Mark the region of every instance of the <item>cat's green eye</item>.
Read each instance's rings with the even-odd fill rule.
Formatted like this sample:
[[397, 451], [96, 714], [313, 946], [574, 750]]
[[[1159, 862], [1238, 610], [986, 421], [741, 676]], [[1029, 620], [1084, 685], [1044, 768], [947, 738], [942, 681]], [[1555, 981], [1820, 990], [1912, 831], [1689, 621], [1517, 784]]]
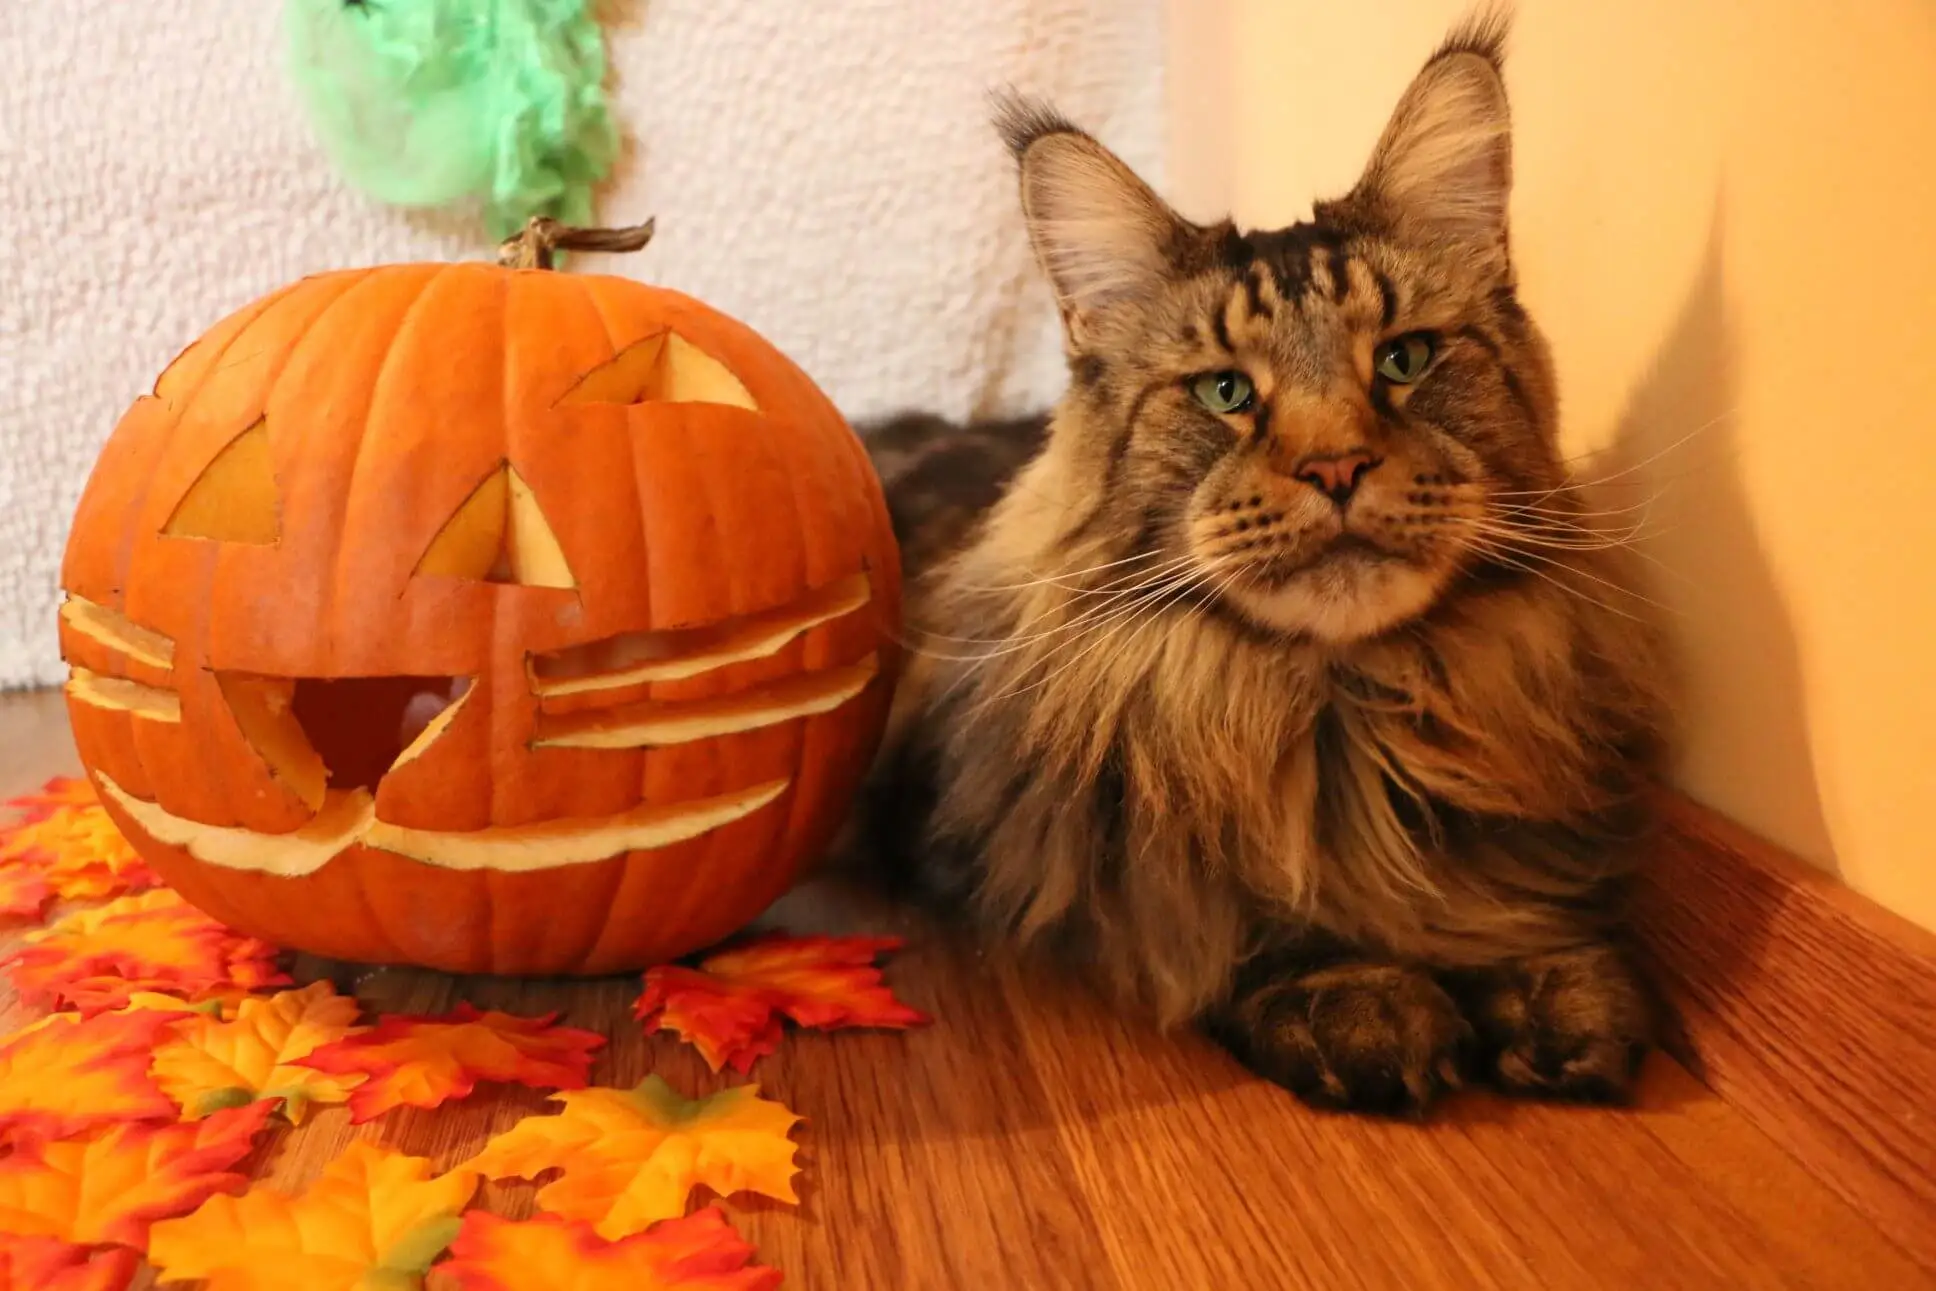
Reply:
[[1254, 397], [1254, 388], [1249, 378], [1239, 371], [1226, 370], [1201, 375], [1192, 379], [1189, 384], [1190, 393], [1196, 401], [1209, 411], [1221, 415], [1241, 412], [1250, 407]]
[[1380, 377], [1394, 384], [1405, 385], [1415, 382], [1422, 376], [1434, 353], [1433, 339], [1428, 333], [1415, 332], [1390, 339], [1380, 344], [1373, 352], [1374, 371]]

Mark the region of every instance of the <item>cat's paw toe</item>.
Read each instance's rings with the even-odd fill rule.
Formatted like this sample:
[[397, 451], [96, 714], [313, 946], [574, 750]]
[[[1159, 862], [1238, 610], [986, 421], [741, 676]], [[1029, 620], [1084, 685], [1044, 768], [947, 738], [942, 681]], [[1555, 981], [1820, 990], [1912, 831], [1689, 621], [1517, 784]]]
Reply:
[[1479, 1037], [1482, 1071], [1498, 1086], [1510, 1093], [1594, 1103], [1621, 1103], [1628, 1100], [1640, 1061], [1651, 1042], [1654, 1011], [1634, 972], [1611, 946], [1592, 946], [1515, 961], [1473, 977], [1457, 987]]
[[1473, 1039], [1472, 1031], [1447, 992], [1426, 973], [1394, 965], [1348, 965], [1324, 969], [1270, 986], [1244, 1003], [1239, 1052], [1255, 1070], [1316, 1106], [1403, 1115], [1423, 1110], [1441, 1091], [1459, 1086], [1462, 1059]]

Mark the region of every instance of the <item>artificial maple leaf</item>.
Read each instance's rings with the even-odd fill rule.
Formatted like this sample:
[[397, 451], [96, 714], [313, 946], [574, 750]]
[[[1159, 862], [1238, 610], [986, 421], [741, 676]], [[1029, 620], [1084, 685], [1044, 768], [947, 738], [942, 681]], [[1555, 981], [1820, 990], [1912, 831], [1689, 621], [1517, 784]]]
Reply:
[[0, 864], [24, 866], [41, 875], [56, 894], [66, 899], [97, 899], [160, 886], [163, 880], [135, 852], [100, 805], [56, 805], [40, 816], [0, 831]]
[[132, 1282], [140, 1263], [139, 1253], [123, 1248], [94, 1249], [44, 1237], [26, 1237], [0, 1233], [0, 1291], [124, 1291]]
[[520, 1083], [538, 1089], [577, 1089], [585, 1086], [592, 1054], [607, 1042], [604, 1036], [589, 1031], [555, 1026], [556, 1012], [537, 1018], [522, 1018], [461, 1003], [451, 1014], [436, 1016], [382, 1015], [375, 1027], [319, 1048], [296, 1061], [298, 1065], [339, 1076], [368, 1076], [349, 1096], [352, 1122], [360, 1124], [398, 1106], [430, 1108], [471, 1093], [479, 1080]]
[[12, 811], [23, 821], [37, 820], [61, 807], [86, 805], [98, 803], [98, 795], [87, 779], [61, 776], [52, 778], [39, 790], [0, 802], [0, 808]]
[[154, 1052], [152, 1070], [156, 1083], [179, 1104], [186, 1120], [258, 1099], [280, 1102], [286, 1118], [300, 1125], [311, 1103], [342, 1103], [362, 1076], [334, 1077], [294, 1063], [321, 1046], [357, 1033], [358, 1001], [337, 994], [329, 982], [320, 981], [298, 990], [240, 1000], [234, 1020], [200, 1015], [174, 1022], [171, 1037]]
[[143, 1249], [151, 1223], [191, 1210], [215, 1194], [238, 1189], [248, 1181], [230, 1169], [252, 1151], [253, 1139], [270, 1114], [270, 1104], [259, 1103], [227, 1110], [197, 1123], [115, 1124], [52, 1142], [21, 1147], [0, 1160], [0, 1232], [49, 1237], [80, 1244], [114, 1243]]
[[717, 1207], [707, 1207], [688, 1216], [663, 1221], [644, 1232], [609, 1242], [584, 1222], [545, 1215], [517, 1223], [483, 1211], [470, 1211], [441, 1271], [459, 1291], [524, 1291], [536, 1285], [551, 1291], [768, 1291], [782, 1282], [780, 1270], [751, 1264], [754, 1248], [740, 1237]]
[[82, 1017], [71, 1014], [51, 1015], [0, 1042], [0, 1144], [13, 1145], [64, 1138], [112, 1121], [176, 1120], [176, 1107], [149, 1076], [149, 1061], [159, 1036], [175, 1023], [176, 1016], [156, 1009]]
[[253, 997], [241, 992], [216, 994], [197, 1001], [189, 1001], [163, 993], [150, 991], [132, 991], [124, 1002], [113, 1011], [119, 1013], [154, 1010], [179, 1014], [197, 1014], [215, 1018], [233, 1017], [240, 1000]]
[[780, 1035], [779, 1013], [801, 1025], [824, 1029], [843, 1027], [906, 1027], [928, 1023], [930, 1017], [899, 1002], [885, 985], [873, 960], [903, 944], [897, 937], [839, 936], [794, 937], [776, 932], [704, 958], [696, 969], [666, 964], [647, 970], [635, 1012], [649, 1035], [666, 1026], [694, 1045], [714, 1072], [729, 1064], [744, 1075], [756, 1059], [774, 1051]]
[[30, 865], [20, 862], [0, 866], [0, 915], [38, 920], [55, 894], [44, 874]]
[[361, 1140], [328, 1165], [307, 1191], [293, 1195], [257, 1186], [241, 1196], [214, 1196], [191, 1215], [154, 1225], [147, 1249], [164, 1282], [205, 1277], [208, 1291], [400, 1291], [421, 1286], [421, 1275], [459, 1232], [458, 1214], [477, 1189], [477, 1174], [463, 1167], [433, 1179], [429, 1161]]
[[22, 998], [31, 1002], [70, 1003], [86, 1014], [119, 1007], [139, 992], [157, 992], [197, 1000], [290, 982], [275, 966], [276, 949], [266, 943], [235, 933], [193, 907], [171, 890], [159, 889], [72, 913], [49, 927], [28, 933], [6, 962]]
[[564, 1111], [554, 1116], [529, 1116], [491, 1140], [468, 1165], [491, 1177], [533, 1178], [547, 1170], [561, 1167], [563, 1174], [537, 1191], [537, 1205], [548, 1212], [593, 1223], [599, 1236], [615, 1240], [641, 1231], [654, 1222], [683, 1215], [691, 1188], [703, 1184], [722, 1196], [747, 1190], [790, 1203], [798, 1203], [790, 1180], [798, 1172], [789, 1131], [801, 1118], [780, 1103], [758, 1098], [756, 1085], [734, 1086], [697, 1101], [683, 1098], [660, 1077], [649, 1076], [631, 1091], [597, 1088], [557, 1095]]

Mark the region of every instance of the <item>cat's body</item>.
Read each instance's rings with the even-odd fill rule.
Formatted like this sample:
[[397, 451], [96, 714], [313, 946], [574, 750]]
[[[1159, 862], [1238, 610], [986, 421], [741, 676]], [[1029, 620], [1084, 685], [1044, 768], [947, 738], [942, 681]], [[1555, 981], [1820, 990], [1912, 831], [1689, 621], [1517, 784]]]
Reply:
[[1543, 342], [1515, 299], [1503, 217], [1510, 170], [1496, 25], [1456, 33], [1409, 90], [1360, 187], [1306, 224], [1266, 235], [1186, 225], [1092, 139], [1045, 111], [1012, 105], [1003, 123], [1022, 167], [1024, 207], [1067, 321], [1073, 385], [1050, 423], [960, 429], [909, 418], [869, 433], [909, 565], [912, 654], [867, 811], [876, 850], [921, 863], [926, 886], [991, 932], [1062, 949], [1106, 990], [1165, 1021], [1201, 1020], [1258, 1069], [1315, 1101], [1383, 1109], [1422, 1106], [1439, 1087], [1476, 1073], [1525, 1091], [1603, 1097], [1620, 1094], [1650, 1025], [1640, 988], [1615, 945], [1619, 876], [1643, 827], [1644, 785], [1662, 746], [1651, 639], [1616, 600], [1615, 545], [1595, 539], [1556, 453], [1553, 375]]

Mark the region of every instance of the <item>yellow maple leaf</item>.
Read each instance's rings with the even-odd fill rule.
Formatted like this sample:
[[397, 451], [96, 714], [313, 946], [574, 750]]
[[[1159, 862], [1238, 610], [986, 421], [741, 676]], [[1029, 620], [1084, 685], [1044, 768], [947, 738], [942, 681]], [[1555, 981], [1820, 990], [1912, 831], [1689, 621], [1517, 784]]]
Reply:
[[266, 1103], [225, 1111], [196, 1124], [114, 1124], [59, 1141], [19, 1147], [0, 1160], [0, 1231], [23, 1236], [46, 1236], [81, 1245], [113, 1243], [142, 1248], [154, 1220], [187, 1212], [214, 1194], [243, 1185], [246, 1179], [230, 1170], [247, 1155], [270, 1110]]
[[0, 839], [0, 862], [17, 862], [38, 871], [56, 894], [69, 899], [91, 899], [160, 886], [161, 880], [132, 848], [102, 808], [93, 804], [54, 804], [37, 817], [8, 828]]
[[172, 1037], [155, 1050], [151, 1070], [156, 1083], [180, 1105], [185, 1119], [198, 1119], [220, 1109], [260, 1099], [281, 1100], [285, 1117], [300, 1125], [311, 1103], [342, 1103], [361, 1076], [334, 1076], [293, 1064], [322, 1045], [359, 1032], [357, 1000], [337, 994], [329, 982], [320, 981], [298, 990], [240, 1000], [233, 1021], [199, 1015], [174, 1023]]
[[295, 1196], [259, 1186], [240, 1196], [213, 1196], [192, 1214], [153, 1225], [147, 1250], [163, 1282], [205, 1278], [207, 1291], [404, 1291], [421, 1286], [422, 1274], [460, 1231], [458, 1213], [472, 1197], [478, 1182], [475, 1172], [462, 1167], [432, 1179], [430, 1162], [373, 1143], [357, 1142], [330, 1164], [307, 1190]]
[[757, 1085], [736, 1086], [699, 1100], [685, 1099], [661, 1078], [651, 1075], [630, 1091], [599, 1088], [561, 1093], [552, 1100], [564, 1105], [559, 1115], [527, 1117], [493, 1139], [467, 1165], [491, 1177], [531, 1178], [556, 1167], [564, 1172], [537, 1192], [536, 1203], [550, 1213], [591, 1222], [599, 1236], [612, 1241], [645, 1230], [652, 1223], [684, 1214], [691, 1189], [703, 1184], [722, 1196], [746, 1190], [789, 1203], [798, 1203], [790, 1179], [799, 1172], [789, 1131], [801, 1118], [782, 1104], [757, 1097]]

